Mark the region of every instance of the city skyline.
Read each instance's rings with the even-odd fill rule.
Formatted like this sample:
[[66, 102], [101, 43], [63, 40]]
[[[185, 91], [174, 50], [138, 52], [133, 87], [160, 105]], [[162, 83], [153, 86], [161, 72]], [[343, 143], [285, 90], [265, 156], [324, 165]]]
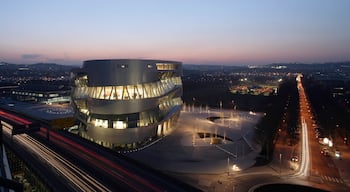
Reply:
[[98, 59], [127, 58], [177, 60], [187, 64], [257, 65], [279, 62], [302, 62], [306, 63], [350, 61], [350, 27], [347, 20], [350, 16], [348, 9], [350, 1], [319, 1], [315, 0], [305, 1], [275, 1], [271, 0], [262, 2], [228, 1], [130, 1], [64, 1], [49, 2], [37, 0], [35, 1], [2, 1], [0, 4], [3, 9], [0, 14], [1, 32], [0, 61], [20, 63], [53, 62], [63, 64], [81, 65], [83, 60]]

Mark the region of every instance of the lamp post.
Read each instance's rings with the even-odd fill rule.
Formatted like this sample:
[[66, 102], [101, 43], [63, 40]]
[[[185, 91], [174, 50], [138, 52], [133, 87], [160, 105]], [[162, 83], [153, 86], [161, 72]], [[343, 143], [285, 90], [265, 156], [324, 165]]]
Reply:
[[195, 127], [194, 125], [193, 130], [192, 141], [192, 145], [195, 146]]
[[223, 125], [223, 119], [222, 106], [222, 101], [220, 101], [220, 116], [221, 122]]
[[193, 98], [192, 111], [193, 112], [194, 112], [194, 108], [196, 100], [196, 98], [194, 96]]
[[280, 166], [280, 175], [281, 175], [282, 161], [282, 153], [279, 154]]
[[227, 161], [228, 173], [228, 177], [230, 173], [229, 159], [229, 157], [228, 155]]
[[[234, 100], [231, 101], [232, 105], [232, 115], [235, 110], [235, 107]], [[233, 115], [232, 116], [233, 118]]]

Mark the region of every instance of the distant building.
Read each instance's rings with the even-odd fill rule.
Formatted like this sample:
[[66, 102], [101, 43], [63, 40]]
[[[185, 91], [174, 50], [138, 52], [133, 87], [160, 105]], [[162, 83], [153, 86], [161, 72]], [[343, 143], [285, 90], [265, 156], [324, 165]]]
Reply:
[[63, 85], [56, 85], [47, 83], [46, 85], [42, 84], [38, 85], [39, 84], [28, 84], [19, 86], [15, 88], [10, 91], [10, 97], [16, 100], [21, 101], [39, 103], [51, 104], [54, 103], [70, 103], [71, 87]]
[[182, 72], [182, 64], [179, 62], [155, 60], [119, 59], [117, 60], [95, 60], [85, 61], [82, 68], [73, 70], [72, 73], [73, 86], [72, 93], [72, 103], [75, 110], [75, 118], [80, 122], [79, 129], [81, 136], [107, 147], [119, 149], [131, 149], [139, 147], [157, 138], [168, 134], [177, 120], [180, 113], [182, 102], [182, 82], [181, 78]]

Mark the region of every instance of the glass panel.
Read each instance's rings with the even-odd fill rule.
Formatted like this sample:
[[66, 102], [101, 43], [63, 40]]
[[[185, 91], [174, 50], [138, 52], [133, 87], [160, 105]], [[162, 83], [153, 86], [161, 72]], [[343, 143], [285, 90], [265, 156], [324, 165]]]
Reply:
[[105, 99], [105, 95], [106, 97], [105, 92], [105, 87], [101, 87], [101, 91], [99, 99]]
[[116, 96], [118, 100], [122, 100], [123, 92], [123, 86], [117, 86], [116, 88], [115, 86]]
[[115, 87], [111, 87], [111, 92], [110, 99], [112, 100], [116, 100], [117, 96], [116, 98], [117, 95], [115, 91]]
[[136, 99], [137, 94], [134, 92], [134, 86], [129, 85], [128, 87], [127, 85], [127, 89], [129, 94], [129, 98], [132, 99]]
[[121, 99], [125, 100], [129, 100], [130, 99], [128, 91], [127, 86], [123, 86], [123, 98]]
[[137, 84], [137, 91], [139, 95], [140, 100], [141, 99], [145, 97], [144, 96], [142, 84]]
[[112, 87], [110, 86], [106, 87], [104, 89], [104, 95], [105, 99], [111, 100], [110, 99], [111, 97]]
[[166, 79], [156, 82], [144, 84], [131, 85], [119, 86], [94, 87], [78, 87], [74, 89], [73, 95], [77, 98], [83, 98], [87, 96], [94, 98], [110, 100], [121, 100], [140, 99], [147, 98], [158, 97], [167, 93], [177, 85], [181, 85], [182, 83], [180, 77], [175, 77]]
[[151, 94], [150, 91], [151, 93], [150, 89], [151, 91], [149, 84], [144, 84], [143, 87], [144, 94], [144, 98], [150, 98], [151, 96]]
[[99, 95], [101, 91], [101, 87], [96, 87], [95, 96], [95, 98], [99, 98]]

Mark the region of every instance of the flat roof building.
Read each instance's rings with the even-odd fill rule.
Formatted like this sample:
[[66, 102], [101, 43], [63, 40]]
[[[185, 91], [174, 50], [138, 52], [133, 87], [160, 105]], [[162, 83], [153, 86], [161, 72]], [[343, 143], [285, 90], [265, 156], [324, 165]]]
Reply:
[[182, 72], [182, 63], [173, 61], [130, 59], [117, 59], [113, 60], [93, 60], [85, 61], [82, 67], [71, 72], [73, 82], [72, 97], [72, 103], [75, 110], [75, 118], [80, 122], [79, 127], [79, 134], [83, 137], [107, 147], [118, 149], [133, 149], [144, 145], [155, 139], [166, 135], [170, 132], [180, 113], [182, 102], [182, 82], [181, 78]]
[[19, 101], [20, 101], [49, 104], [56, 103], [69, 103], [70, 101], [71, 89], [69, 86], [51, 84], [47, 83], [46, 85], [41, 84], [27, 85], [22, 85], [15, 88], [10, 91], [10, 97]]

